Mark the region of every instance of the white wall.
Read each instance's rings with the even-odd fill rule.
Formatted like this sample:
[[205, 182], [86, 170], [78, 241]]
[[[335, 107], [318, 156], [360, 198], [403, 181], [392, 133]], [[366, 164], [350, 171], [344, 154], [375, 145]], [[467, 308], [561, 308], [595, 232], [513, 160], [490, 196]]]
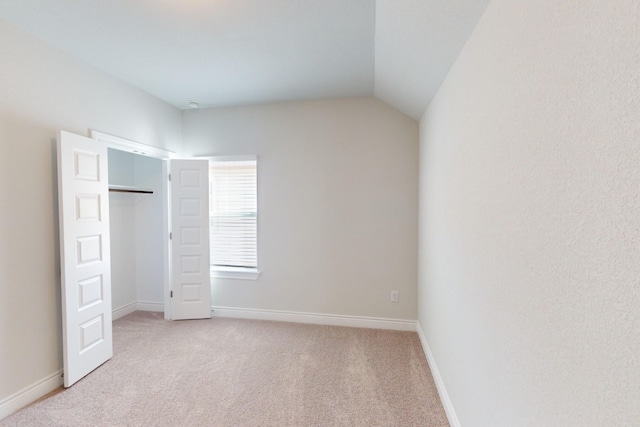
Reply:
[[155, 158], [140, 156], [135, 156], [135, 185], [140, 188], [152, 189], [155, 193], [134, 195], [135, 203], [135, 215], [136, 227], [135, 231], [136, 269], [136, 298], [137, 302], [146, 304], [144, 308], [153, 310], [162, 311], [164, 302], [164, 275], [165, 271], [164, 254], [166, 230], [163, 221], [164, 210], [163, 201], [163, 182], [164, 178], [162, 166], [163, 161]]
[[[259, 240], [259, 268], [263, 272], [257, 281], [229, 280], [212, 280], [214, 306], [405, 319], [416, 319], [417, 244], [418, 124], [414, 121], [374, 98], [362, 98], [312, 102], [300, 102], [237, 108], [211, 109], [183, 112], [184, 149], [185, 155], [219, 155], [258, 154]], [[390, 290], [400, 290], [400, 303], [390, 303]]]
[[420, 187], [420, 251], [419, 318], [460, 421], [463, 426], [570, 426], [637, 425], [640, 418], [640, 67], [640, 4], [634, 0], [586, 0], [578, 2], [493, 0], [421, 122]]
[[111, 259], [111, 268], [112, 306], [113, 310], [125, 308], [137, 302], [136, 257], [136, 213], [135, 196], [124, 193], [111, 193], [109, 199]]
[[16, 393], [58, 371], [62, 366], [58, 229], [54, 141], [59, 128], [86, 135], [90, 128], [180, 152], [181, 134], [181, 113], [174, 108], [78, 61], [0, 20], [0, 51], [2, 55], [0, 78], [0, 140], [2, 150], [0, 161], [0, 325], [0, 408]]
[[[109, 201], [111, 260], [111, 286], [112, 306], [114, 310], [129, 306], [137, 301], [136, 268], [136, 196], [132, 194], [114, 192], [110, 192]], [[135, 186], [135, 154], [109, 149], [108, 153], [109, 167], [109, 185]]]

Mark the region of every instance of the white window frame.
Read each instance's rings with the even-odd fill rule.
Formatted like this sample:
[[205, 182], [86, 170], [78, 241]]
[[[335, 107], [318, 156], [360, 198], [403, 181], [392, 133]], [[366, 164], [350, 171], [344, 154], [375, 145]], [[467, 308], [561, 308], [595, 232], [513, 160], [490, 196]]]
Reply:
[[[245, 267], [223, 267], [210, 265], [210, 277], [213, 278], [247, 280], [257, 280], [261, 273], [257, 267], [253, 268]], [[215, 162], [219, 162], [254, 161], [256, 162], [256, 169], [257, 167], [258, 157], [254, 155], [244, 155], [240, 156], [212, 156], [206, 157], [210, 163]]]

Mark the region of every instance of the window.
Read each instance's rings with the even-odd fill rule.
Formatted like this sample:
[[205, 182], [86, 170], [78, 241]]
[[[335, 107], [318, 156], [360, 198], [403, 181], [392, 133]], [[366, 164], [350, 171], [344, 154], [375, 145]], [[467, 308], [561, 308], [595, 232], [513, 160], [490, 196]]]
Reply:
[[247, 279], [257, 279], [259, 273], [257, 255], [257, 162], [255, 158], [249, 159], [215, 159], [210, 161], [209, 181], [210, 201], [210, 260], [212, 277], [217, 277]]

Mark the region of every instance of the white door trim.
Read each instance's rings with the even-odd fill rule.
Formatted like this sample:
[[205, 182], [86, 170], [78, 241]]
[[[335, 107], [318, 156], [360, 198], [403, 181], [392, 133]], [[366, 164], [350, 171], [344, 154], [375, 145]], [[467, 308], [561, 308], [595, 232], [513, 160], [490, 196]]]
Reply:
[[152, 146], [116, 136], [100, 132], [94, 130], [90, 130], [90, 137], [95, 140], [100, 141], [106, 144], [108, 148], [115, 149], [141, 155], [162, 159], [169, 159], [178, 157], [175, 152]]

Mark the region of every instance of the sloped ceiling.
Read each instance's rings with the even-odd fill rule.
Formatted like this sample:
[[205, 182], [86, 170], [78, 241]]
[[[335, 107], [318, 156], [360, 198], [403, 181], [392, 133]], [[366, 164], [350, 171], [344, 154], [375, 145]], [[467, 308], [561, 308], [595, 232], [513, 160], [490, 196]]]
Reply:
[[317, 0], [1, 0], [0, 17], [80, 59], [158, 97], [179, 108], [187, 108], [190, 100], [199, 101], [201, 108], [338, 97], [376, 96], [415, 118], [419, 118], [474, 27], [489, 0]]
[[375, 96], [394, 106], [408, 115], [416, 119], [421, 117], [476, 25], [490, 0], [377, 0], [375, 43]]

